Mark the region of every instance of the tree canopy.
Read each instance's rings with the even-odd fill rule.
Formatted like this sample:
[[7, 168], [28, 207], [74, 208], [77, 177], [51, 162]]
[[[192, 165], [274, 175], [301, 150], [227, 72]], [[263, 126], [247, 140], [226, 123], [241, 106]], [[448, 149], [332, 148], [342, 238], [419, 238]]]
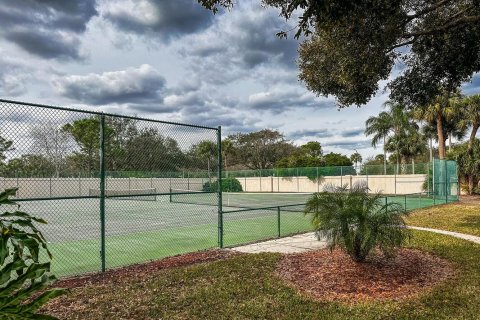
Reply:
[[[294, 17], [296, 13], [300, 14], [296, 27], [295, 37], [307, 36], [300, 46], [300, 78], [310, 90], [319, 95], [334, 95], [340, 107], [366, 104], [378, 90], [380, 81], [388, 79], [395, 65], [399, 66], [402, 71], [400, 75], [388, 84], [393, 99], [401, 102], [408, 107], [427, 103], [444, 90], [451, 92], [463, 82], [470, 80], [473, 74], [480, 70], [480, 2], [475, 0], [279, 0], [262, 0], [262, 4], [279, 9], [281, 16], [287, 19]], [[221, 7], [229, 8], [234, 5], [234, 0], [197, 0], [205, 7], [215, 12]], [[289, 31], [281, 31], [277, 34], [283, 38], [288, 35]]]

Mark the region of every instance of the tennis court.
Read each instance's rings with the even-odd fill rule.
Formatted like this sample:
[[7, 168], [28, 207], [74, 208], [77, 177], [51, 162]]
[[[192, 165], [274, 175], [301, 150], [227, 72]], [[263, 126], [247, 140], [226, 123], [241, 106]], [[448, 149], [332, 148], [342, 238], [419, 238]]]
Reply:
[[[124, 197], [106, 199], [105, 231], [106, 267], [110, 268], [142, 262], [183, 253], [218, 247], [219, 218], [218, 211], [218, 193], [193, 192], [187, 193], [173, 193], [169, 195], [161, 195], [147, 201], [135, 197], [128, 199]], [[21, 209], [46, 219], [49, 223], [42, 228], [54, 256], [53, 271], [60, 276], [99, 271], [101, 267], [100, 258], [100, 244], [101, 238], [99, 204], [99, 198], [71, 199], [32, 201], [20, 201]], [[279, 193], [223, 193], [223, 246], [230, 246], [303, 232], [311, 231], [310, 221], [303, 215], [304, 203], [311, 194]], [[407, 205], [407, 210], [411, 210], [443, 203], [425, 195], [387, 196], [386, 201]]]

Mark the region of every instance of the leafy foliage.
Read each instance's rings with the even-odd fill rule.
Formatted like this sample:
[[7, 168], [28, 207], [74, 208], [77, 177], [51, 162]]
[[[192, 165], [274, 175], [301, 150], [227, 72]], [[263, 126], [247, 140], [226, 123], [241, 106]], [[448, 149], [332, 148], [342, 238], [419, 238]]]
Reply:
[[5, 157], [4, 153], [12, 149], [12, 146], [13, 142], [4, 138], [0, 136], [0, 164], [4, 159], [5, 161]]
[[[241, 183], [235, 178], [230, 177], [228, 178], [223, 178], [222, 181], [222, 191], [225, 192], [242, 192], [243, 190]], [[213, 192], [218, 191], [218, 181], [216, 180], [217, 181], [207, 182], [205, 183], [202, 190], [208, 192]]]
[[[45, 239], [34, 223], [47, 224], [44, 220], [31, 216], [27, 213], [17, 210], [13, 212], [5, 212], [0, 215], [1, 238], [0, 243], [0, 287], [0, 318], [5, 319], [56, 319], [49, 316], [36, 313], [39, 308], [51, 299], [63, 294], [64, 290], [54, 289], [38, 294], [56, 280], [54, 276], [47, 274], [50, 270], [50, 262], [40, 263], [40, 250], [44, 249], [50, 259], [52, 258]], [[0, 205], [17, 205], [8, 198], [16, 194], [16, 189], [8, 189], [0, 194]]]
[[409, 236], [403, 217], [407, 214], [399, 203], [385, 203], [385, 198], [378, 194], [369, 194], [365, 183], [356, 183], [349, 191], [346, 186], [338, 187], [330, 184], [325, 187], [323, 192], [314, 194], [307, 202], [305, 209], [305, 215], [311, 215], [311, 220], [318, 238], [327, 240], [331, 249], [341, 246], [354, 260], [360, 262], [364, 261], [376, 246], [387, 256], [394, 254], [396, 249], [400, 247]]
[[469, 149], [469, 143], [464, 143], [457, 145], [447, 154], [447, 158], [458, 162], [459, 175], [462, 181], [467, 184], [467, 189], [469, 194], [477, 193], [480, 188], [480, 140], [475, 138], [471, 149]]
[[275, 130], [264, 129], [259, 131], [244, 134], [240, 133], [229, 136], [228, 140], [231, 140], [236, 151], [237, 159], [238, 162], [251, 169], [267, 169], [271, 168], [281, 159], [291, 155], [295, 148], [291, 142], [285, 139], [283, 134]]

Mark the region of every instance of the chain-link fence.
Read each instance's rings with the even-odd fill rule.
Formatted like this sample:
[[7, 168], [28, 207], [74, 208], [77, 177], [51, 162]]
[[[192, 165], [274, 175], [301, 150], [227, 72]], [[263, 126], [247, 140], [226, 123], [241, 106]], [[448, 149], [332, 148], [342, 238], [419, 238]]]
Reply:
[[48, 220], [48, 225], [42, 228], [54, 257], [52, 265], [54, 273], [61, 276], [95, 271], [218, 246], [219, 192], [205, 192], [202, 196], [208, 199], [212, 206], [195, 206], [170, 202], [171, 189], [203, 190], [204, 184], [214, 182], [219, 175], [219, 153], [220, 129], [78, 110], [0, 100], [0, 188], [18, 188], [16, 199], [23, 210]]
[[[349, 188], [357, 182], [365, 182], [371, 192], [379, 192], [390, 195], [409, 194], [426, 192], [432, 194], [434, 190], [434, 183], [431, 178], [434, 167], [433, 163], [415, 163], [399, 165], [394, 164], [380, 165], [346, 166], [279, 168], [273, 169], [225, 171], [223, 175], [225, 179], [224, 183], [231, 183], [237, 180], [241, 185], [242, 191], [247, 192], [320, 192], [325, 184], [332, 184]], [[449, 168], [449, 174], [452, 173], [456, 178], [456, 163], [452, 162]], [[446, 183], [438, 174], [438, 184]], [[459, 186], [452, 182], [451, 186]], [[227, 190], [236, 189], [228, 187]]]
[[[303, 213], [306, 202], [313, 192], [322, 191], [325, 183], [343, 186], [366, 181], [371, 189], [382, 191], [385, 195], [385, 202], [399, 202], [406, 211], [450, 202], [458, 199], [458, 183], [455, 163], [418, 164], [402, 173], [390, 168], [350, 167], [288, 168], [252, 171], [222, 172], [221, 155], [221, 129], [79, 110], [0, 100], [0, 188], [19, 188], [16, 199], [22, 209], [47, 220], [49, 225], [41, 226], [54, 256], [52, 267], [55, 274], [61, 276], [98, 271], [183, 253], [218, 247], [231, 246], [313, 230], [308, 216]], [[220, 192], [229, 186], [229, 192]]]

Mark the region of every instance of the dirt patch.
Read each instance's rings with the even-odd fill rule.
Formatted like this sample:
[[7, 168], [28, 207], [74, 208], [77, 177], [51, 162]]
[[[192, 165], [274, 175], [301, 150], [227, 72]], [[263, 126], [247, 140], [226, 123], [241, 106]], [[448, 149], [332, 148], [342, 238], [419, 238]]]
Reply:
[[242, 254], [240, 253], [228, 250], [208, 250], [205, 251], [190, 253], [169, 257], [159, 260], [141, 264], [137, 264], [125, 267], [114, 269], [110, 269], [103, 273], [95, 273], [82, 276], [61, 279], [55, 283], [55, 287], [64, 288], [73, 288], [85, 286], [92, 284], [124, 283], [129, 277], [142, 278], [152, 274], [156, 271], [169, 268], [178, 267], [225, 259], [232, 256]]
[[480, 205], [480, 196], [478, 195], [461, 195], [460, 198], [460, 202], [461, 204], [472, 205]]
[[299, 291], [317, 299], [333, 301], [334, 300], [342, 300], [348, 302], [359, 302], [367, 300], [399, 300], [413, 297], [424, 292], [437, 284], [454, 276], [454, 269], [451, 263], [433, 255], [418, 250], [408, 249], [402, 249], [394, 259], [387, 260], [379, 255], [374, 257], [363, 263], [354, 263], [347, 254], [340, 250], [331, 251], [327, 249], [302, 253], [285, 255], [279, 263], [277, 269], [277, 274], [284, 279]]

